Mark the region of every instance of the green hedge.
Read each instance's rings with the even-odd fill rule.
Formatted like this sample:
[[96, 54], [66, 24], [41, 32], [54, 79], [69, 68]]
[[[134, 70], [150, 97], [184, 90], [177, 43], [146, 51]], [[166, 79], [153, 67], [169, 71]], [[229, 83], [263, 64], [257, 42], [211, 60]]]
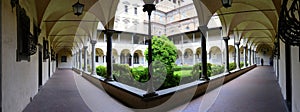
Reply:
[[[202, 63], [198, 63], [194, 65], [193, 68], [192, 72], [191, 73], [193, 76], [192, 75], [193, 79], [199, 79], [201, 74], [201, 71]], [[211, 69], [212, 64], [208, 63], [207, 64], [207, 73], [208, 77], [210, 77], [212, 72], [212, 67]]]
[[107, 75], [107, 71], [105, 66], [100, 66], [102, 65], [96, 67], [96, 71], [97, 75], [101, 76], [105, 78], [109, 77]]
[[224, 72], [224, 66], [220, 65], [215, 65], [213, 64], [211, 68], [212, 68], [212, 76], [220, 74]]
[[193, 66], [176, 66], [172, 69], [175, 71], [188, 70], [192, 70], [193, 68]]
[[140, 82], [144, 82], [148, 81], [148, 75], [147, 70], [144, 69], [149, 69], [142, 66], [140, 66], [138, 67], [131, 68], [131, 70], [130, 70], [135, 80]]
[[237, 65], [236, 67], [236, 63], [232, 62], [233, 63], [229, 63], [229, 71], [236, 69]]
[[[177, 86], [181, 83], [182, 84], [194, 81], [199, 79], [200, 78], [201, 70], [202, 63], [198, 63], [193, 66], [165, 66], [159, 62], [157, 63], [154, 62], [153, 71], [152, 77], [154, 78], [153, 81], [155, 88], [159, 88], [159, 90]], [[148, 68], [142, 66], [131, 68], [126, 64], [113, 64], [113, 69], [112, 73], [115, 80], [124, 84], [145, 90], [147, 89], [147, 83], [144, 83], [149, 80], [148, 77]], [[207, 71], [208, 77], [222, 73], [224, 70], [224, 66], [217, 65], [213, 65], [209, 63], [207, 65], [208, 70]], [[106, 67], [104, 66], [98, 66], [96, 69], [97, 74], [106, 78], [107, 76], [106, 71]], [[185, 75], [183, 75], [180, 71], [183, 71]], [[176, 71], [175, 73], [173, 72]], [[190, 73], [185, 73], [188, 72]], [[163, 85], [158, 85], [161, 84]]]
[[124, 84], [126, 84], [132, 86], [133, 86], [134, 79], [130, 71], [130, 68], [128, 64], [113, 64], [113, 69], [112, 73], [115, 80]]

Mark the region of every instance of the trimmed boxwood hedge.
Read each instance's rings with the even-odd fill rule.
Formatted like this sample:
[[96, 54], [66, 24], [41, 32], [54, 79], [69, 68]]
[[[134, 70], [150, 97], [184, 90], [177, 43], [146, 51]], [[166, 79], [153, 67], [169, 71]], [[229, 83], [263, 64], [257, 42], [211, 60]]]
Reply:
[[[154, 87], [159, 89], [159, 90], [177, 86], [180, 84], [188, 83], [199, 79], [201, 74], [201, 69], [202, 63], [198, 63], [193, 66], [179, 66], [171, 65], [173, 66], [165, 69], [162, 69], [159, 64], [158, 67], [154, 68], [154, 72], [153, 75], [154, 79], [153, 82], [155, 86], [157, 86], [156, 83], [162, 83], [160, 87]], [[145, 82], [149, 81], [148, 74], [148, 68], [142, 66], [130, 68], [129, 65], [125, 64], [113, 64], [113, 69], [112, 73], [115, 80], [124, 84], [145, 90], [147, 89], [147, 86]], [[207, 66], [208, 70], [207, 71], [208, 77], [219, 74], [224, 72], [224, 66], [219, 65], [215, 65], [208, 63]], [[97, 74], [103, 77], [107, 78], [106, 67], [104, 66], [97, 66], [96, 70]], [[192, 75], [183, 75], [181, 71], [181, 70], [186, 71], [191, 71], [190, 74]], [[234, 63], [230, 63], [230, 69], [232, 69], [236, 67]], [[175, 74], [174, 71], [178, 71]], [[166, 75], [161, 75], [164, 74]]]

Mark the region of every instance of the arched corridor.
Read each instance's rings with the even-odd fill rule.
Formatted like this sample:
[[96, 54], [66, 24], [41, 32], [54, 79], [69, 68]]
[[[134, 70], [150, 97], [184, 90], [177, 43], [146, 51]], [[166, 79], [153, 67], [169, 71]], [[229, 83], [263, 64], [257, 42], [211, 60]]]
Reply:
[[[133, 110], [127, 107], [138, 108], [145, 108], [150, 111], [165, 111], [169, 110], [178, 111], [197, 111], [200, 107], [200, 111], [256, 111], [281, 111], [298, 112], [300, 108], [300, 51], [299, 0], [66, 0], [0, 0], [0, 7], [0, 96], [0, 112], [41, 111], [114, 111], [118, 110], [131, 111], [145, 111], [143, 110]], [[203, 104], [201, 99], [214, 102], [211, 106]], [[214, 89], [225, 82], [221, 87], [204, 95], [207, 90]], [[201, 108], [207, 106], [208, 110]]]

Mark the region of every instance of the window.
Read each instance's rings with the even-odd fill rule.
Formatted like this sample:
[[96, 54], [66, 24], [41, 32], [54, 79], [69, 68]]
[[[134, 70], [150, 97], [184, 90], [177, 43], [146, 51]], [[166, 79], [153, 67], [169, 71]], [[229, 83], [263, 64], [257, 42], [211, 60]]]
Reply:
[[160, 22], [164, 22], [163, 18], [164, 17], [160, 16]]
[[97, 55], [95, 58], [95, 62], [99, 62], [99, 57]]
[[176, 0], [172, 0], [174, 1], [172, 2], [176, 4]]
[[188, 26], [186, 26], [186, 30], [189, 30], [191, 28]]
[[61, 62], [67, 62], [67, 56], [61, 56]]
[[107, 57], [103, 56], [102, 58], [104, 59], [102, 60], [104, 64], [105, 61], [105, 58]]
[[134, 64], [139, 64], [139, 57], [138, 53], [134, 53]]
[[125, 5], [125, 10], [126, 14], [128, 11], [128, 7], [129, 6]]
[[134, 10], [134, 14], [138, 15], [137, 14], [137, 7], [135, 7]]

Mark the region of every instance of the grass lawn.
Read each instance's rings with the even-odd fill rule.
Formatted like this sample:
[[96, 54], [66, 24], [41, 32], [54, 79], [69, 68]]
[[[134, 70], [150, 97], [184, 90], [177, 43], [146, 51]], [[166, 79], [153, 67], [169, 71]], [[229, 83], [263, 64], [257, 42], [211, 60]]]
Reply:
[[185, 77], [192, 76], [191, 71], [193, 70], [182, 70], [180, 71], [174, 71], [174, 75], [179, 75], [177, 76]]

